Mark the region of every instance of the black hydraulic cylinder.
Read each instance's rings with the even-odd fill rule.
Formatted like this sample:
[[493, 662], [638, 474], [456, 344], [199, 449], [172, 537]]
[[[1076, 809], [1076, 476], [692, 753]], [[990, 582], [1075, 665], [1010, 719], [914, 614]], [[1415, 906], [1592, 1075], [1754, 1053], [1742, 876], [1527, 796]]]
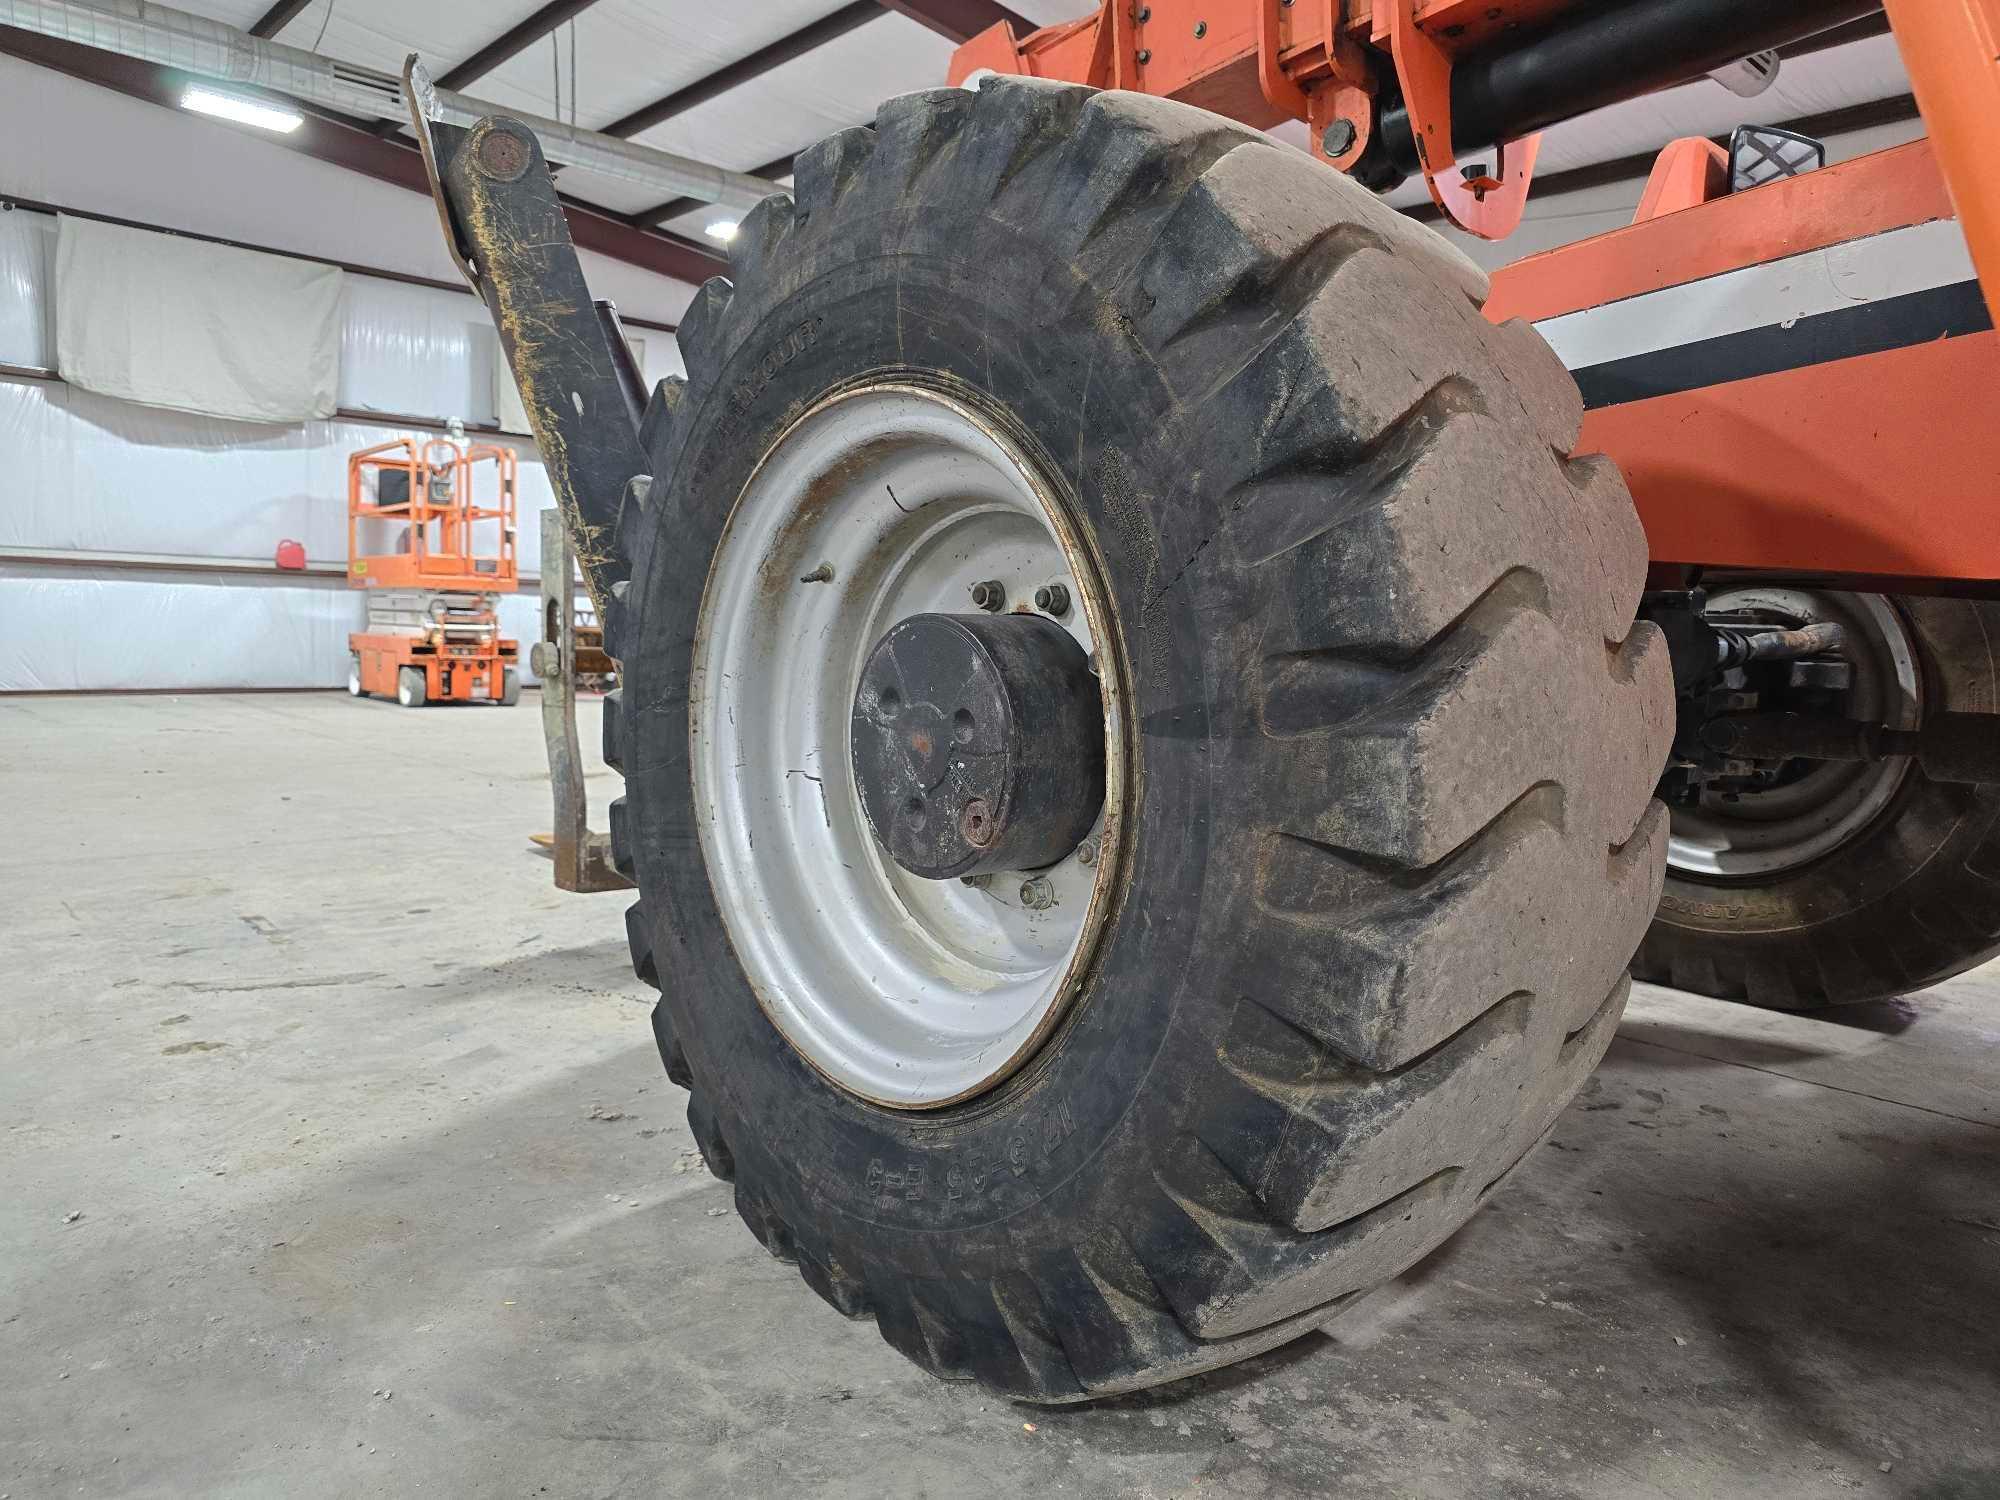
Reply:
[[[1454, 150], [1475, 151], [1540, 130], [1599, 108], [1691, 80], [1753, 53], [1785, 45], [1882, 10], [1881, 0], [1626, 0], [1618, 4], [1587, 8], [1582, 16], [1517, 46], [1500, 48], [1459, 61], [1451, 78]], [[1420, 168], [1407, 112], [1399, 105], [1384, 111], [1370, 155], [1379, 164], [1374, 174], [1410, 175]]]

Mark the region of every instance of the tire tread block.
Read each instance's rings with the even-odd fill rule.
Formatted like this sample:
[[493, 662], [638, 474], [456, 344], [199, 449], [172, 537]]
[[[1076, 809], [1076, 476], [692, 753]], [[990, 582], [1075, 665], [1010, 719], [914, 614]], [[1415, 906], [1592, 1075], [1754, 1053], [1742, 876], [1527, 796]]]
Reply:
[[[1504, 580], [1487, 601], [1410, 671], [1389, 671], [1338, 653], [1283, 654], [1267, 659], [1259, 718], [1265, 735], [1289, 742], [1276, 770], [1290, 784], [1273, 788], [1272, 806], [1317, 810], [1292, 831], [1318, 842], [1407, 868], [1432, 864], [1469, 839], [1524, 791], [1542, 784], [1565, 785], [1564, 816], [1581, 841], [1595, 832], [1604, 847], [1629, 837], [1630, 808], [1644, 806], [1670, 745], [1670, 667], [1663, 637], [1650, 626], [1639, 627], [1607, 665], [1601, 644], [1564, 638], [1550, 619]], [[1636, 675], [1649, 679], [1650, 713], [1641, 717], [1626, 686]], [[1594, 761], [1586, 778], [1569, 769], [1581, 753]]]
[[1608, 1046], [1630, 987], [1622, 976], [1581, 1025], [1570, 1033], [1544, 1024], [1529, 1033], [1529, 1006], [1509, 1001], [1487, 1014], [1491, 1024], [1402, 1076], [1376, 1089], [1336, 1086], [1290, 1102], [1287, 1135], [1318, 1129], [1322, 1147], [1285, 1158], [1281, 1143], [1271, 1180], [1295, 1194], [1303, 1184], [1308, 1222], [1332, 1221], [1303, 1232], [1275, 1224], [1251, 1185], [1203, 1140], [1187, 1136], [1159, 1179], [1178, 1216], [1160, 1218], [1139, 1242], [1141, 1255], [1184, 1325], [1200, 1338], [1238, 1335], [1385, 1280], [1421, 1258], [1459, 1226], [1492, 1185], [1546, 1133]]
[[[1258, 877], [1258, 912], [1277, 929], [1259, 948], [1272, 956], [1256, 977], [1257, 1002], [1334, 1052], [1372, 1070], [1400, 1067], [1456, 1035], [1498, 997], [1527, 991], [1569, 1025], [1579, 1024], [1628, 964], [1630, 935], [1657, 905], [1666, 840], [1666, 817], [1657, 804], [1621, 848], [1568, 836], [1549, 820], [1549, 792], [1539, 789], [1510, 808], [1476, 840], [1416, 881], [1379, 886], [1373, 899], [1355, 899], [1365, 875], [1349, 857], [1306, 840], [1268, 834]], [[1551, 932], [1563, 934], [1560, 947], [1550, 949]]]

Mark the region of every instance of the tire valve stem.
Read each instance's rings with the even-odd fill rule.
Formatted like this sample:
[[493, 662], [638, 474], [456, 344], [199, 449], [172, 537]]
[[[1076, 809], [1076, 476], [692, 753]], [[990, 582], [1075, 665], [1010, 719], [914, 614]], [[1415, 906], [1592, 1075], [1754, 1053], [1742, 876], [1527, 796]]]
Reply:
[[819, 566], [798, 580], [802, 583], [822, 583], [834, 581], [835, 571], [831, 562], [822, 562]]

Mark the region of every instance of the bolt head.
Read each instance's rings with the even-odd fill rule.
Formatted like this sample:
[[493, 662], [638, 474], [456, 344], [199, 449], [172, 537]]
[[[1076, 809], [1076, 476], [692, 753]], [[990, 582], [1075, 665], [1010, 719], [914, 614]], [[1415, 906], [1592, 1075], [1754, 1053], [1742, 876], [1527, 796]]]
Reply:
[[974, 583], [971, 587], [971, 598], [975, 607], [991, 612], [999, 612], [1006, 605], [1006, 588], [999, 580], [986, 580]]
[[1149, 49], [1141, 49], [1137, 52], [1136, 59], [1141, 66], [1151, 63], [1151, 53]]
[[1207, 29], [1206, 21], [1197, 21], [1194, 27], [1194, 36], [1198, 39], [1205, 37]]
[[1044, 613], [1059, 617], [1068, 613], [1070, 606], [1070, 597], [1067, 587], [1059, 582], [1038, 587], [1033, 595], [1036, 608]]
[[1337, 119], [1327, 125], [1322, 134], [1322, 151], [1330, 157], [1339, 157], [1353, 148], [1357, 132], [1353, 122], [1345, 119]]
[[991, 845], [998, 829], [985, 799], [976, 797], [967, 801], [961, 811], [959, 822], [959, 831], [967, 843], [975, 848], [984, 849]]
[[495, 128], [488, 131], [479, 142], [475, 160], [483, 174], [495, 180], [509, 182], [516, 180], [524, 174], [529, 164], [528, 146], [519, 136], [506, 129]]
[[1054, 888], [1046, 877], [1036, 876], [1023, 882], [1019, 891], [1019, 897], [1023, 906], [1031, 910], [1045, 910], [1054, 904]]

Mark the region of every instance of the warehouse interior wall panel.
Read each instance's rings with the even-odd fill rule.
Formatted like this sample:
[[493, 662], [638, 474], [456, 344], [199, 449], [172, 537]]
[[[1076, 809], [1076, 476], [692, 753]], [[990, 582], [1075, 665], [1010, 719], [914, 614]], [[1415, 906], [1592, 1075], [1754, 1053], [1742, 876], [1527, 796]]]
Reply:
[[[348, 636], [366, 623], [365, 597], [335, 577], [309, 576], [287, 581], [235, 573], [128, 569], [96, 576], [0, 560], [0, 692], [149, 691], [343, 687], [348, 677]], [[519, 669], [523, 683], [535, 683], [528, 646], [539, 637], [539, 595], [527, 592], [502, 597], [499, 612], [502, 634], [520, 642]]]
[[363, 601], [341, 585], [306, 578], [291, 586], [215, 573], [206, 575], [79, 577], [0, 564], [0, 691], [37, 691], [329, 687], [345, 682], [348, 634], [363, 622]]
[[55, 366], [53, 275], [57, 221], [50, 215], [14, 211], [0, 213], [0, 363], [34, 369], [49, 369]]
[[[347, 455], [403, 434], [425, 439], [436, 434], [343, 419], [294, 425], [244, 423], [134, 405], [49, 381], [0, 381], [0, 468], [12, 501], [0, 507], [0, 546], [23, 550], [139, 554], [270, 563], [279, 539], [301, 540], [311, 563], [345, 562]], [[538, 512], [555, 501], [544, 470], [528, 440], [482, 435], [477, 439], [512, 446], [519, 459], [517, 554], [524, 574], [535, 575], [539, 560]]]
[[[350, 453], [398, 437], [435, 438], [436, 428], [405, 425], [410, 418], [492, 425], [511, 382], [486, 310], [471, 293], [354, 273], [345, 277], [341, 309], [339, 399], [342, 416], [293, 424], [243, 422], [130, 403], [70, 386], [60, 379], [0, 378], [0, 546], [13, 560], [0, 585], [0, 691], [339, 686], [346, 678], [346, 633], [361, 626], [366, 602], [337, 572], [301, 578], [274, 572], [276, 542], [300, 540], [314, 569], [341, 568], [346, 560], [346, 472]], [[18, 209], [0, 215], [0, 363], [31, 370], [53, 368], [54, 217]], [[539, 512], [556, 501], [532, 440], [472, 430], [468, 441], [511, 446], [518, 459], [516, 551], [524, 592], [502, 600], [503, 626], [525, 645], [538, 638]], [[672, 336], [639, 328], [632, 339], [649, 382], [683, 371]], [[149, 571], [137, 563], [234, 563], [249, 572]], [[363, 539], [365, 547], [394, 545], [387, 535]]]
[[492, 324], [483, 304], [474, 299], [427, 287], [363, 276], [348, 277], [341, 332], [340, 405], [344, 409], [442, 417], [456, 416], [468, 424], [492, 424], [496, 417], [494, 390], [496, 366], [504, 369]]

